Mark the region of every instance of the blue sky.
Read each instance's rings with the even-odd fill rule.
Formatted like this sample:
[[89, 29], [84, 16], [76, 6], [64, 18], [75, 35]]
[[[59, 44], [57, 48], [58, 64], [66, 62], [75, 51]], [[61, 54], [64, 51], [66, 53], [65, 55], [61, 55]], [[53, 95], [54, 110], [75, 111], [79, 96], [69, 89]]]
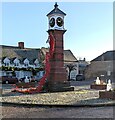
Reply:
[[[76, 57], [77, 58], [81, 57], [82, 58], [86, 57], [85, 58], [90, 61], [102, 53], [113, 49], [113, 3], [111, 2], [58, 2], [59, 8], [67, 14], [65, 17], [65, 29], [67, 29], [67, 31], [64, 35], [64, 49], [70, 49]], [[48, 35], [46, 31], [48, 30], [48, 19], [46, 15], [54, 8], [54, 2], [15, 2], [17, 3], [9, 2], [3, 2], [2, 5], [2, 40], [1, 44], [5, 45], [9, 45], [16, 46], [19, 41], [24, 41], [25, 43], [25, 47], [31, 48], [35, 48], [48, 47], [48, 43], [47, 45], [46, 42]]]

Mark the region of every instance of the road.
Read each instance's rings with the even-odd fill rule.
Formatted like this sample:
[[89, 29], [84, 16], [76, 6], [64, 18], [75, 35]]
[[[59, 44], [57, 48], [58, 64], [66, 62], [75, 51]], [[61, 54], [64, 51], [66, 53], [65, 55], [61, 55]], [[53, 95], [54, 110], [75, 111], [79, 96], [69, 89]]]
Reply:
[[[86, 80], [82, 81], [70, 81], [71, 86], [80, 87], [84, 87], [82, 88], [86, 87], [89, 88], [91, 84], [91, 83], [95, 82], [92, 80]], [[11, 84], [3, 84], [2, 87], [4, 89], [10, 89], [14, 86]]]
[[[113, 118], [113, 107], [88, 107], [90, 108], [86, 107], [85, 108], [83, 107], [75, 107], [75, 108], [73, 107], [69, 108], [71, 107], [61, 108], [55, 108], [41, 107], [29, 108], [25, 107], [21, 107], [3, 106], [2, 109], [2, 113], [4, 118]], [[114, 108], [115, 110], [115, 107]]]

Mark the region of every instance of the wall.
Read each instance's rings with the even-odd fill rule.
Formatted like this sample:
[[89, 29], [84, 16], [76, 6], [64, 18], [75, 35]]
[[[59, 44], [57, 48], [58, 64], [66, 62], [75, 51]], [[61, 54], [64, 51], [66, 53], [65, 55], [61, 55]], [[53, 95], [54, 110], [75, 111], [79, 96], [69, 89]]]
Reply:
[[109, 72], [107, 71], [111, 71], [111, 76], [109, 77], [113, 77], [114, 76], [113, 71], [114, 71], [113, 68], [113, 64], [115, 64], [115, 61], [95, 61], [93, 62], [86, 68], [85, 73], [85, 78], [87, 79], [96, 78], [98, 76], [104, 75], [106, 79], [108, 77], [107, 73]]

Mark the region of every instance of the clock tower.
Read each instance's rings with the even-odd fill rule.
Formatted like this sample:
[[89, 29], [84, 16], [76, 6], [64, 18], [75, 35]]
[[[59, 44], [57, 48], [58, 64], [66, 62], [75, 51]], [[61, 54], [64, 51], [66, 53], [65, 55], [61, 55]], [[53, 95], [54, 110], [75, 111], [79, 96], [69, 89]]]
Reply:
[[70, 87], [70, 82], [66, 79], [68, 79], [66, 70], [64, 66], [64, 49], [63, 45], [64, 41], [63, 40], [63, 36], [66, 31], [64, 28], [64, 17], [66, 14], [58, 8], [57, 2], [56, 4], [55, 2], [54, 8], [51, 12], [47, 14], [48, 20], [48, 25], [49, 27], [48, 32], [49, 36], [51, 33], [55, 39], [54, 51], [53, 56], [54, 57], [50, 58], [50, 71], [48, 79], [48, 90], [52, 92], [61, 91], [65, 91], [74, 90], [74, 88], [72, 87]]

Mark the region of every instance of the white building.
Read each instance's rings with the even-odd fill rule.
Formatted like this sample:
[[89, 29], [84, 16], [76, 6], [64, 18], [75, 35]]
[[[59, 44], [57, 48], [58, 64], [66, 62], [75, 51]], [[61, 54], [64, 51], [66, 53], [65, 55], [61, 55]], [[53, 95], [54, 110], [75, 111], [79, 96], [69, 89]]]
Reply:
[[0, 49], [2, 52], [2, 56], [0, 56], [0, 68], [1, 68], [0, 72], [0, 76], [15, 76], [19, 79], [24, 77], [26, 76], [30, 77], [34, 75], [35, 76], [38, 78], [42, 76], [41, 75], [43, 76], [43, 68], [41, 64], [39, 63], [41, 62], [40, 59], [41, 50], [39, 49], [25, 48], [24, 46], [24, 42], [19, 42], [17, 47], [11, 46], [6, 46], [2, 45], [1, 44]]

